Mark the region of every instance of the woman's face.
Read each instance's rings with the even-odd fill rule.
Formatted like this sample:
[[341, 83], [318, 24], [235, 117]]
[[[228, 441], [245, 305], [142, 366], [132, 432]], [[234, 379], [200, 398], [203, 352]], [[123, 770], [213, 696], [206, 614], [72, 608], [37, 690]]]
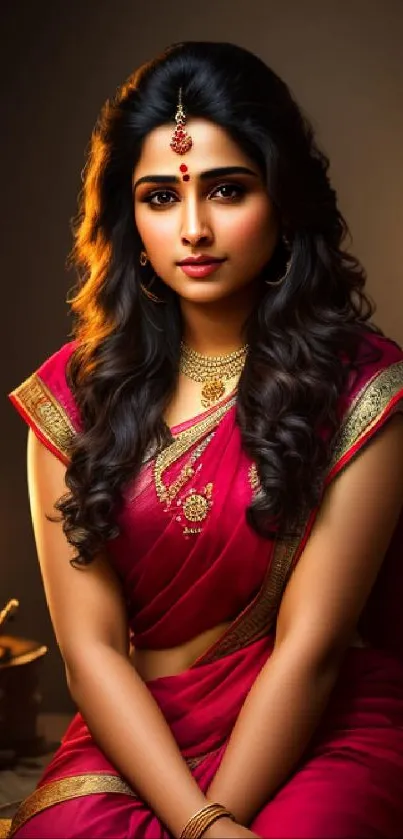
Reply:
[[[135, 222], [154, 272], [183, 299], [195, 302], [211, 303], [241, 292], [256, 279], [274, 251], [278, 236], [278, 224], [261, 174], [257, 166], [222, 128], [205, 119], [191, 119], [185, 127], [194, 141], [190, 151], [181, 157], [169, 147], [175, 125], [163, 125], [150, 132], [143, 144], [142, 153], [133, 173]], [[177, 264], [193, 256], [221, 260], [211, 273], [208, 267], [191, 269]], [[200, 272], [191, 277], [186, 271]]]

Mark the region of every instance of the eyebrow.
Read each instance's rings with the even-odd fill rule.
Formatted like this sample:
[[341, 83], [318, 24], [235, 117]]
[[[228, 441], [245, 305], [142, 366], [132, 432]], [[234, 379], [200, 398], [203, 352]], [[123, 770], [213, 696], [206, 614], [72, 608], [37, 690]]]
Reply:
[[[198, 177], [202, 181], [217, 177], [239, 174], [250, 175], [257, 178], [260, 177], [255, 171], [243, 166], [231, 166], [227, 167], [220, 167], [201, 172]], [[176, 184], [181, 182], [181, 178], [175, 175], [147, 175], [138, 179], [133, 186], [133, 193], [141, 183], [170, 184]]]

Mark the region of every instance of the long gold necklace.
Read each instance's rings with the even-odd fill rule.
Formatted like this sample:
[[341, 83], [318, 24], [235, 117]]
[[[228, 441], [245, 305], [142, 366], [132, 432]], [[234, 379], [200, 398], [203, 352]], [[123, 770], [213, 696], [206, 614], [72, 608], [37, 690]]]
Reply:
[[241, 373], [244, 365], [248, 348], [247, 344], [227, 355], [215, 356], [204, 356], [188, 346], [182, 341], [179, 369], [193, 381], [202, 382], [201, 403], [204, 408], [208, 408], [225, 395], [225, 382]]

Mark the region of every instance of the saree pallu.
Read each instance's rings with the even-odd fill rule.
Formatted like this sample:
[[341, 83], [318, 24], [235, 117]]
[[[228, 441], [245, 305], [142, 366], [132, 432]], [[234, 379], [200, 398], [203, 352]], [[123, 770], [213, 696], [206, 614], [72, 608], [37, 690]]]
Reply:
[[[206, 791], [221, 761], [229, 737], [248, 692], [273, 650], [276, 617], [284, 587], [309, 537], [318, 510], [312, 511], [295, 539], [284, 542], [263, 540], [246, 524], [244, 512], [259, 484], [256, 470], [242, 449], [233, 394], [214, 408], [172, 429], [172, 445], [145, 463], [136, 484], [127, 488], [118, 538], [110, 542], [110, 557], [126, 592], [131, 638], [138, 649], [162, 649], [176, 646], [220, 623], [231, 624], [221, 637], [183, 673], [147, 682], [200, 788]], [[251, 826], [260, 836], [341, 839], [349, 837], [401, 837], [403, 822], [403, 624], [401, 609], [403, 585], [401, 516], [377, 581], [359, 622], [362, 647], [349, 647], [327, 707], [310, 744], [292, 775], [257, 815]], [[37, 789], [18, 809], [9, 834], [22, 839], [45, 837], [168, 837], [166, 829], [95, 744], [81, 715], [76, 715]], [[396, 410], [401, 410], [403, 398], [403, 352], [392, 342], [370, 333], [363, 342], [362, 361], [340, 403], [340, 429], [334, 441], [332, 461], [325, 484], [333, 480]], [[66, 345], [11, 395], [11, 399], [45, 445], [67, 464], [72, 437], [80, 430], [78, 413], [66, 379], [66, 364], [75, 345]]]

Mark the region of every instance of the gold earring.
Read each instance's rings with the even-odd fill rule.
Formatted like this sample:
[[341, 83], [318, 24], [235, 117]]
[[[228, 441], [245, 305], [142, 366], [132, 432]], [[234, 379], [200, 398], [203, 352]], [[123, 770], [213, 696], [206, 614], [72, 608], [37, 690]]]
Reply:
[[265, 280], [265, 284], [272, 286], [278, 286], [282, 284], [287, 278], [290, 272], [293, 260], [293, 257], [291, 251], [291, 245], [289, 241], [285, 235], [283, 235], [282, 240], [284, 246], [290, 251], [290, 255], [286, 263], [286, 268], [285, 272], [281, 277], [274, 281]]
[[[140, 282], [139, 285], [141, 290], [145, 296], [153, 302], [158, 303], [164, 303], [165, 301], [159, 298], [154, 294]], [[156, 277], [155, 273], [153, 277], [152, 277], [150, 285], [152, 285], [152, 284]]]
[[139, 261], [141, 266], [143, 267], [147, 264], [148, 260], [148, 258], [147, 254], [143, 249], [140, 253]]

